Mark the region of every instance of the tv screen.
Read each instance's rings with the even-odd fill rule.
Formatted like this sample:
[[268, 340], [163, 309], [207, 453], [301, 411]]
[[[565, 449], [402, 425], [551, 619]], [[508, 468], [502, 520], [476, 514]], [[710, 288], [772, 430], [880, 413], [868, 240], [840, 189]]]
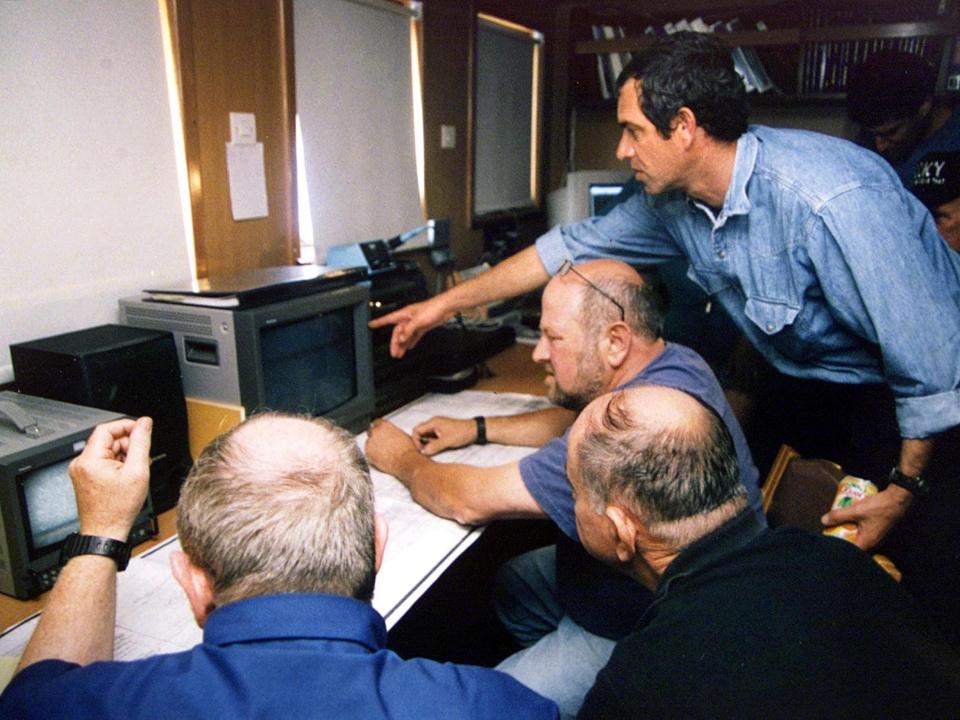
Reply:
[[605, 215], [617, 202], [617, 200], [624, 187], [624, 183], [594, 183], [589, 186], [589, 212], [590, 216]]
[[61, 541], [70, 533], [79, 530], [76, 500], [72, 484], [68, 474], [69, 459], [27, 472], [20, 479], [26, 511], [24, 518], [29, 526], [27, 535], [32, 560], [47, 548]]
[[357, 375], [354, 365], [354, 324], [352, 307], [345, 307], [337, 310], [281, 324], [263, 326], [260, 336], [263, 365], [264, 403], [267, 408], [322, 415], [344, 404], [357, 394]]

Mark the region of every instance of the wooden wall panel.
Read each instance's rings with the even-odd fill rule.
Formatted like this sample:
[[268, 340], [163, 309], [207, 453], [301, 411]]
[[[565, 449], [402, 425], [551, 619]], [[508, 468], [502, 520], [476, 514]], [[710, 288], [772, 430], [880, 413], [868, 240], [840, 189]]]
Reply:
[[[426, 206], [429, 217], [451, 219], [451, 245], [461, 268], [474, 264], [483, 249], [483, 234], [471, 227], [468, 198], [470, 192], [472, 127], [471, 102], [473, 65], [472, 60], [475, 10], [474, 2], [461, 0], [431, 0], [423, 4], [424, 111]], [[441, 125], [453, 125], [456, 129], [456, 148], [440, 149]]]
[[[293, 53], [291, 0], [175, 0], [175, 6], [188, 160], [197, 251], [199, 277], [294, 263], [298, 251], [295, 184]], [[229, 112], [247, 112], [256, 114], [257, 140], [263, 143], [269, 215], [265, 218], [233, 221], [227, 176], [225, 143], [230, 139]]]

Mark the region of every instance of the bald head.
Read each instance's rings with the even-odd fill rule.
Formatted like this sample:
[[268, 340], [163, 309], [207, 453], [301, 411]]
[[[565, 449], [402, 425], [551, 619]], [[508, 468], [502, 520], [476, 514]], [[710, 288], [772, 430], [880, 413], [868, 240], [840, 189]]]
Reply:
[[730, 506], [724, 517], [731, 516], [745, 506], [746, 492], [741, 483], [736, 455], [731, 436], [721, 418], [690, 395], [674, 389], [651, 385], [631, 388], [599, 397], [580, 414], [572, 430], [569, 444], [571, 480], [578, 492], [584, 492], [596, 509], [613, 503], [622, 505], [641, 518], [651, 532], [670, 537], [673, 542], [685, 544], [696, 538], [703, 528], [689, 522], [708, 515], [713, 516], [718, 508]]
[[324, 592], [369, 600], [372, 595], [374, 577], [373, 496], [367, 465], [352, 435], [323, 419], [267, 413], [255, 416], [213, 441], [199, 456], [182, 489], [177, 512], [177, 524], [182, 547], [196, 565], [206, 570], [213, 580], [217, 605], [250, 596], [287, 592]]
[[236, 428], [229, 440], [232, 452], [242, 457], [251, 469], [255, 467], [267, 477], [287, 476], [299, 473], [321, 477], [329, 477], [337, 465], [343, 462], [345, 449], [341, 431], [325, 421], [303, 417], [271, 413], [257, 414]]
[[561, 284], [578, 282], [583, 284], [583, 278], [595, 283], [599, 283], [608, 280], [617, 280], [642, 286], [643, 281], [639, 273], [631, 266], [621, 261], [609, 259], [596, 259], [577, 264], [573, 266], [576, 271], [582, 278], [577, 277], [574, 273], [570, 272], [561, 275], [557, 275], [552, 278], [551, 283], [556, 282]]
[[617, 260], [599, 259], [565, 267], [551, 279], [544, 291], [543, 304], [546, 313], [549, 306], [565, 309], [568, 314], [574, 309], [578, 309], [577, 320], [589, 335], [596, 335], [604, 326], [622, 319], [636, 335], [653, 340], [661, 337], [666, 309], [664, 300], [657, 289], [648, 284], [632, 266]]
[[638, 373], [663, 349], [664, 343], [660, 337], [664, 320], [664, 302], [659, 292], [646, 284], [636, 270], [622, 262], [610, 260], [595, 260], [575, 266], [564, 265], [548, 284], [543, 293], [540, 323], [541, 337], [533, 351], [533, 359], [546, 367], [548, 395], [554, 403], [578, 411], [594, 398], [624, 383]]

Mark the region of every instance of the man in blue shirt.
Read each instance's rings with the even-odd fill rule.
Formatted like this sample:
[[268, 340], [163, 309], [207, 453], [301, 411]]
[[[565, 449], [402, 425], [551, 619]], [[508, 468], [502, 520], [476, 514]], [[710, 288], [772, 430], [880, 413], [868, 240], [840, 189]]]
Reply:
[[[727, 52], [714, 37], [677, 32], [635, 57], [621, 76], [617, 113], [622, 131], [616, 154], [629, 164], [645, 189], [604, 216], [550, 230], [531, 246], [475, 278], [425, 302], [414, 304], [376, 320], [375, 327], [395, 323], [390, 352], [399, 357], [429, 329], [462, 309], [531, 290], [543, 284], [566, 261], [612, 256], [637, 265], [687, 257], [691, 278], [717, 299], [760, 353], [783, 374], [843, 386], [887, 386], [896, 410], [892, 447], [874, 451], [877, 466], [894, 467], [888, 478], [870, 475], [887, 487], [875, 496], [824, 517], [826, 523], [856, 522], [860, 547], [869, 548], [879, 544], [926, 487], [921, 476], [932, 453], [936, 435], [960, 424], [960, 259], [944, 244], [927, 210], [909, 193], [883, 158], [849, 142], [814, 133], [747, 125], [745, 92]], [[864, 414], [851, 423], [865, 436], [876, 430], [875, 418]]]
[[[563, 268], [548, 284], [542, 296], [541, 335], [532, 358], [546, 367], [549, 397], [560, 406], [522, 415], [483, 418], [481, 423], [473, 419], [433, 418], [414, 428], [412, 438], [385, 420], [373, 423], [366, 446], [368, 461], [406, 484], [415, 500], [436, 514], [473, 524], [518, 517], [547, 517], [559, 527], [557, 545], [520, 556], [501, 571], [502, 592], [498, 594], [498, 613], [523, 648], [497, 666], [558, 704], [564, 718], [575, 715], [599, 668], [604, 665], [616, 641], [625, 635], [648, 607], [651, 599], [649, 592], [591, 559], [580, 547], [574, 517], [574, 499], [566, 477], [567, 429], [577, 411], [602, 392], [640, 384], [655, 384], [684, 391], [717, 411], [735, 439], [740, 477], [755, 514], [762, 520], [756, 470], [742, 432], [718, 382], [704, 360], [690, 349], [662, 339], [663, 311], [655, 291], [643, 283], [635, 269], [617, 261], [599, 260]], [[519, 461], [491, 468], [436, 462], [427, 456], [476, 441], [543, 447]]]
[[11, 683], [0, 697], [0, 717], [24, 720], [31, 718], [350, 718], [557, 718], [556, 706], [502, 673], [484, 668], [402, 659], [386, 649], [386, 625], [369, 604], [386, 536], [385, 523], [373, 513], [373, 494], [367, 466], [352, 436], [324, 420], [263, 413], [218, 438], [202, 452], [182, 489], [177, 521], [183, 551], [172, 556], [173, 571], [205, 636], [203, 643], [187, 651], [128, 662], [112, 662], [117, 571], [127, 564], [121, 549], [148, 490], [151, 419], [123, 420], [98, 427], [70, 469], [78, 504], [81, 536], [67, 541], [68, 558]]
[[928, 153], [960, 150], [960, 112], [956, 112], [952, 104], [938, 101], [936, 97], [937, 70], [926, 58], [900, 50], [884, 50], [871, 55], [864, 61], [851, 67], [847, 87], [847, 108], [850, 118], [861, 126], [861, 143], [875, 150], [892, 165], [905, 186], [911, 186], [921, 158]]
[[960, 151], [931, 152], [923, 156], [918, 162], [910, 189], [930, 211], [936, 222], [940, 234], [954, 252], [960, 253]]

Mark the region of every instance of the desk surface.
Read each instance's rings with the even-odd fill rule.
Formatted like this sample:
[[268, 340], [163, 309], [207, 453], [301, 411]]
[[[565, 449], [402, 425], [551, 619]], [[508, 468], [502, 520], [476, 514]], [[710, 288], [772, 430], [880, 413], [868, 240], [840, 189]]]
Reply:
[[[517, 343], [487, 361], [491, 376], [483, 378], [471, 389], [494, 392], [512, 392], [542, 395], [544, 391], [544, 374], [542, 368], [534, 363], [531, 358], [532, 346]], [[41, 610], [48, 594], [46, 593], [34, 600], [22, 601], [8, 596], [0, 595], [0, 631]], [[134, 555], [140, 554], [161, 543], [176, 533], [174, 510], [169, 510], [158, 516], [159, 532], [158, 536], [137, 546], [134, 550]]]

